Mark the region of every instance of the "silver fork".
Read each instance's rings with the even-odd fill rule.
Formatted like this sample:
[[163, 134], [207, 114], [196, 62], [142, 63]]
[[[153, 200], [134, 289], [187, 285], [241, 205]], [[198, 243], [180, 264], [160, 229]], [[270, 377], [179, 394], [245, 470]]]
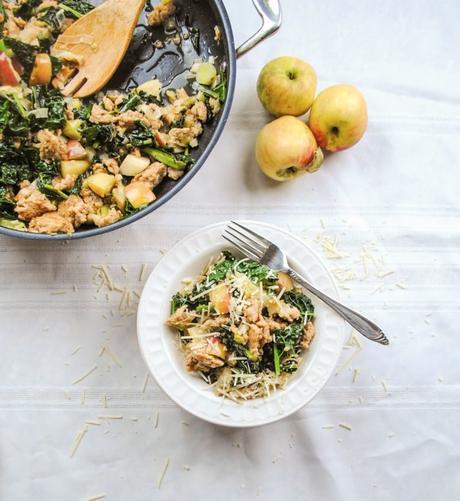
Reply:
[[262, 236], [250, 229], [232, 220], [231, 223], [224, 231], [223, 238], [229, 242], [242, 252], [245, 256], [262, 264], [264, 264], [277, 271], [285, 273], [322, 301], [343, 318], [360, 333], [367, 338], [384, 345], [388, 345], [389, 341], [381, 329], [375, 324], [363, 316], [328, 296], [314, 287], [306, 280], [290, 267], [286, 254], [276, 245]]

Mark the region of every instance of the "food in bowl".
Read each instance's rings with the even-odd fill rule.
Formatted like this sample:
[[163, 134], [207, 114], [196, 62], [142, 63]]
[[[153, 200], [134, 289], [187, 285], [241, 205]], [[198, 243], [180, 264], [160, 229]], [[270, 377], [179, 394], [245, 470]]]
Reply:
[[[53, 234], [59, 233], [70, 234], [83, 225], [102, 227], [111, 224], [144, 208], [154, 201], [156, 189], [164, 179], [178, 180], [194, 163], [190, 150], [196, 148], [205, 125], [218, 114], [226, 94], [225, 68], [211, 57], [206, 60], [197, 59], [191, 64], [187, 88], [164, 88], [158, 79], [132, 85], [126, 92], [109, 90], [87, 99], [64, 98], [61, 91], [81, 63], [69, 52], [58, 52], [53, 49], [53, 42], [70, 24], [94, 8], [90, 3], [80, 0], [22, 0], [18, 2], [0, 1], [0, 27], [2, 31], [0, 42], [0, 226], [31, 232]], [[171, 0], [164, 0], [147, 15], [153, 31], [161, 22], [169, 22], [158, 48], [188, 44], [191, 51], [199, 42], [197, 32], [191, 27], [179, 26]]]
[[309, 298], [285, 275], [249, 259], [239, 259], [226, 250], [209, 263], [196, 279], [184, 279], [184, 287], [171, 298], [171, 314], [167, 321], [168, 325], [176, 329], [179, 334], [179, 345], [184, 355], [184, 362], [187, 370], [200, 375], [214, 390], [216, 394], [238, 401], [270, 396], [273, 391], [284, 387], [290, 374], [296, 372], [315, 335], [314, 308]]

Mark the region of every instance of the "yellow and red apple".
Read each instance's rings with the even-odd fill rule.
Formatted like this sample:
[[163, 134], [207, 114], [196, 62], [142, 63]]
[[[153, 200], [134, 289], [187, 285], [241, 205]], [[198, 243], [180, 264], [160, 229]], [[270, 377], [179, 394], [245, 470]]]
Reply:
[[314, 136], [307, 125], [300, 120], [292, 116], [283, 116], [265, 125], [258, 134], [256, 145], [256, 160], [262, 171], [269, 177], [278, 181], [285, 181], [299, 176], [307, 172], [313, 172], [319, 169], [323, 160], [322, 150], [318, 146]]
[[276, 116], [287, 115], [300, 116], [307, 112], [313, 102], [316, 90], [317, 79], [315, 71], [310, 64], [298, 58], [286, 56], [282, 56], [275, 59], [266, 64], [261, 71], [257, 83], [257, 90], [260, 101], [268, 112]]
[[338, 84], [325, 89], [316, 97], [311, 108], [308, 124], [320, 147], [332, 152], [342, 150], [351, 147], [361, 139], [367, 127], [368, 116], [366, 102], [361, 92], [354, 86], [347, 84]]

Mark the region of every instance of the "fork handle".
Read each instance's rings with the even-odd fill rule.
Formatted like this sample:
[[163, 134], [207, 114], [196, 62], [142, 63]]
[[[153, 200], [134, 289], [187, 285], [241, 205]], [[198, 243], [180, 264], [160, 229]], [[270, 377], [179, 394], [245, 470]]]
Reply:
[[289, 276], [322, 301], [343, 318], [362, 335], [371, 340], [387, 346], [389, 341], [381, 329], [375, 324], [363, 316], [328, 296], [314, 287], [309, 283], [300, 275], [289, 267], [286, 272]]

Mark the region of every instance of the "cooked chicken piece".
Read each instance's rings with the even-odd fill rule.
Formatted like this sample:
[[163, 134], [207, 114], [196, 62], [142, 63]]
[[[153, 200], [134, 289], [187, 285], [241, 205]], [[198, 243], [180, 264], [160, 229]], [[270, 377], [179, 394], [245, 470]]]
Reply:
[[139, 181], [146, 183], [149, 187], [151, 189], [155, 188], [163, 179], [167, 173], [167, 169], [165, 165], [159, 162], [155, 162], [148, 167], [140, 173], [135, 176], [132, 181], [135, 182]]
[[315, 326], [313, 322], [309, 321], [308, 321], [303, 330], [303, 337], [300, 344], [303, 349], [308, 349], [311, 343], [311, 342], [315, 335]]
[[44, 233], [51, 234], [62, 233], [66, 233], [70, 234], [75, 230], [69, 220], [65, 218], [57, 212], [49, 212], [38, 217], [32, 219], [29, 224], [29, 231], [37, 233]]
[[211, 97], [209, 100], [209, 105], [214, 116], [219, 112], [221, 108], [221, 104], [219, 100]]
[[255, 359], [259, 357], [259, 352], [260, 340], [265, 337], [262, 329], [255, 324], [251, 324], [249, 328], [248, 335], [248, 344], [249, 350]]
[[37, 136], [38, 143], [35, 145], [39, 150], [40, 158], [44, 160], [63, 160], [67, 158], [67, 140], [60, 134], [60, 130], [57, 134], [47, 129], [38, 131]]
[[15, 197], [16, 204], [15, 211], [20, 219], [27, 221], [51, 211], [55, 211], [56, 207], [43, 193], [39, 191], [35, 183], [31, 183], [28, 181], [23, 181], [20, 185], [21, 188]]
[[106, 167], [108, 172], [115, 175], [119, 173], [119, 164], [116, 159], [111, 158], [103, 159], [103, 163], [105, 167]]
[[52, 186], [58, 190], [70, 190], [74, 185], [76, 181], [78, 176], [74, 174], [68, 174], [64, 177], [58, 176], [53, 179], [52, 182]]
[[177, 180], [181, 178], [185, 173], [184, 170], [180, 170], [172, 168], [168, 168], [167, 173], [168, 177], [173, 180]]
[[221, 327], [224, 325], [228, 324], [230, 321], [229, 317], [223, 315], [213, 318], [211, 318], [202, 323], [204, 329], [208, 332], [212, 331]]
[[97, 124], [108, 124], [113, 123], [116, 119], [116, 117], [97, 104], [94, 104], [91, 110], [90, 121]]
[[58, 207], [58, 212], [61, 216], [70, 221], [74, 228], [77, 228], [83, 224], [88, 221], [88, 207], [85, 203], [79, 196], [75, 195], [70, 195], [67, 200], [60, 203]]
[[88, 220], [94, 224], [95, 226], [100, 227], [106, 226], [115, 222], [122, 218], [123, 214], [118, 209], [111, 207], [107, 213], [102, 215], [97, 213], [88, 215]]
[[175, 13], [176, 9], [175, 4], [174, 6], [173, 0], [161, 0], [159, 5], [155, 6], [153, 10], [149, 13], [147, 18], [149, 25], [153, 26], [157, 26], [161, 25], [164, 21]]
[[88, 214], [92, 213], [96, 213], [98, 209], [102, 207], [104, 204], [103, 200], [90, 189], [91, 188], [86, 187], [80, 191], [80, 195], [83, 200], [87, 206]]
[[256, 299], [250, 299], [249, 301], [249, 305], [245, 306], [243, 310], [246, 320], [250, 323], [254, 323], [258, 321], [260, 313], [260, 304], [258, 300]]
[[169, 318], [166, 323], [171, 327], [175, 327], [181, 330], [188, 328], [190, 324], [195, 321], [195, 317], [188, 311], [188, 307], [185, 305], [176, 310]]
[[220, 341], [218, 337], [211, 336], [211, 337], [193, 339], [185, 346], [185, 364], [188, 371], [207, 371], [212, 368], [221, 367], [224, 365], [227, 352], [226, 348]]

